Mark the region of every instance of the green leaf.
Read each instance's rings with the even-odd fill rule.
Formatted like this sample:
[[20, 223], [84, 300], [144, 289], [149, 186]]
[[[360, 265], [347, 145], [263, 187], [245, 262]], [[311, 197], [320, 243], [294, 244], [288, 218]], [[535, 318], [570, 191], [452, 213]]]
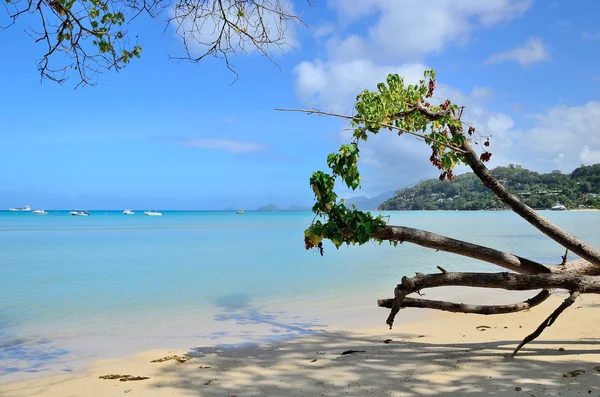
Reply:
[[[347, 208], [344, 201], [338, 202], [338, 197], [334, 190], [336, 179], [340, 178], [348, 188], [354, 190], [361, 186], [361, 176], [358, 168], [359, 154], [358, 142], [367, 140], [370, 134], [378, 134], [384, 124], [392, 123], [397, 128], [414, 133], [431, 131], [427, 134], [423, 134], [425, 143], [433, 149], [432, 161], [434, 165], [445, 168], [450, 178], [452, 169], [459, 163], [464, 162], [464, 156], [453, 152], [447, 145], [461, 146], [467, 139], [462, 132], [461, 120], [455, 120], [449, 113], [432, 122], [420, 112], [410, 112], [403, 117], [398, 117], [398, 113], [414, 109], [418, 104], [427, 106], [433, 113], [448, 108], [456, 111], [458, 106], [447, 101], [437, 106], [428, 103], [431, 98], [425, 98], [435, 86], [435, 70], [424, 70], [423, 78], [418, 84], [406, 85], [404, 79], [397, 74], [389, 74], [384, 82], [377, 83], [375, 91], [364, 90], [356, 96], [355, 115], [352, 122], [354, 143], [341, 145], [338, 153], [332, 153], [327, 156], [327, 165], [330, 170], [330, 174], [319, 171], [313, 173], [310, 179], [310, 185], [315, 195], [313, 210], [324, 222], [316, 221], [307, 231], [305, 238], [306, 248], [315, 247], [318, 239], [329, 239], [337, 248], [344, 244], [364, 244], [373, 240], [381, 243], [381, 239], [374, 239], [375, 234], [387, 225], [381, 216], [375, 217], [370, 213], [357, 210], [355, 206]], [[391, 241], [392, 245], [397, 245], [398, 241]]]

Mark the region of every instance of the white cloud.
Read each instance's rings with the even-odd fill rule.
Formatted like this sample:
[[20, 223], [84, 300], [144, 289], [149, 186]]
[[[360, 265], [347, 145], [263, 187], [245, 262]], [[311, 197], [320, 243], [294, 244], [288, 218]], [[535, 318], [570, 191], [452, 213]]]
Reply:
[[352, 35], [343, 39], [338, 38], [331, 41], [329, 47], [331, 58], [344, 59], [351, 57], [366, 57], [387, 62], [399, 60], [406, 61], [421, 61], [425, 54], [439, 51], [449, 43], [465, 43], [472, 31], [480, 26], [486, 28], [501, 22], [511, 20], [523, 14], [532, 5], [532, 0], [462, 0], [458, 2], [451, 0], [430, 0], [426, 2], [418, 0], [330, 0], [328, 4], [338, 12], [339, 19], [347, 24], [374, 15], [378, 17], [374, 25], [368, 27], [368, 33], [363, 37]]
[[308, 28], [311, 32], [314, 37], [317, 38], [321, 38], [326, 37], [330, 35], [335, 32], [336, 28], [333, 24], [329, 23], [325, 23], [325, 24], [314, 26], [309, 26]]
[[584, 158], [590, 161], [595, 155], [596, 151], [600, 149], [600, 134], [597, 134], [597, 127], [600, 123], [600, 101], [592, 101], [582, 106], [569, 107], [561, 106], [555, 107], [545, 114], [539, 114], [531, 116], [537, 124], [529, 130], [521, 131], [519, 139], [519, 146], [524, 154], [529, 153], [539, 159], [540, 163], [543, 163], [543, 159], [555, 156], [560, 153], [564, 153], [562, 169], [567, 171], [579, 165]]
[[600, 163], [600, 150], [590, 150], [590, 148], [588, 145], [584, 145], [583, 149], [582, 150], [579, 155], [579, 158], [582, 164], [587, 165], [595, 164]]
[[488, 101], [494, 99], [495, 95], [495, 93], [490, 88], [486, 87], [474, 87], [471, 93], [471, 96], [475, 99], [483, 102]]
[[207, 138], [192, 138], [181, 141], [181, 143], [186, 146], [200, 148], [218, 150], [241, 154], [265, 150], [266, 146], [261, 143], [229, 139]]
[[486, 62], [490, 64], [511, 61], [515, 61], [523, 66], [527, 66], [537, 62], [545, 61], [550, 59], [550, 56], [541, 38], [536, 37], [532, 37], [527, 40], [526, 44], [522, 47], [496, 54], [490, 56]]
[[417, 83], [427, 66], [420, 64], [408, 64], [400, 66], [378, 65], [369, 60], [360, 59], [344, 62], [325, 62], [318, 59], [312, 62], [302, 62], [294, 68], [296, 91], [299, 97], [307, 107], [313, 107], [322, 106], [329, 110], [334, 110], [340, 112], [351, 112], [356, 97], [364, 88], [373, 89], [377, 83], [384, 80], [389, 73], [397, 73], [404, 78], [407, 83]]
[[[396, 73], [405, 78], [407, 84], [415, 83], [422, 78], [424, 69], [429, 68], [422, 62], [426, 54], [438, 52], [450, 43], [459, 44], [467, 42], [474, 31], [516, 18], [524, 13], [531, 5], [532, 0], [464, 0], [459, 2], [447, 0], [418, 1], [414, 0], [363, 0], [359, 2], [347, 0], [330, 0], [329, 4], [338, 14], [340, 27], [326, 43], [327, 57], [302, 62], [294, 68], [296, 92], [305, 107], [317, 107], [341, 113], [351, 114], [356, 97], [363, 89], [374, 89], [377, 83], [385, 80], [389, 73]], [[411, 184], [423, 178], [436, 177], [440, 172], [429, 163], [430, 149], [421, 141], [406, 134], [400, 137], [389, 131], [383, 131], [360, 144], [364, 189], [372, 195]], [[513, 129], [514, 121], [508, 115], [491, 111], [482, 106], [484, 102], [493, 100], [496, 94], [487, 87], [473, 87], [469, 94], [439, 83], [435, 96], [467, 107], [463, 119], [473, 123], [482, 135], [493, 135], [491, 147], [493, 154], [490, 166], [517, 163], [515, 147], [519, 132]], [[344, 34], [338, 32], [353, 24], [360, 27], [364, 34], [354, 31]], [[349, 131], [342, 131], [340, 135], [341, 140], [348, 141]], [[465, 166], [456, 171], [466, 171]], [[445, 80], [439, 72], [440, 81]]]

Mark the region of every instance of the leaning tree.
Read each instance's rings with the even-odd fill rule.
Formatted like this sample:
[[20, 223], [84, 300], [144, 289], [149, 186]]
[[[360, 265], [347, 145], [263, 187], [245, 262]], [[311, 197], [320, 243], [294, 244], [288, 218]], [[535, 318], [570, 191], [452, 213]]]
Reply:
[[[439, 266], [440, 273], [432, 274], [417, 273], [414, 277], [404, 277], [395, 289], [393, 298], [378, 300], [378, 306], [391, 309], [386, 322], [391, 327], [399, 310], [406, 307], [434, 309], [459, 313], [492, 314], [512, 313], [529, 309], [545, 301], [555, 289], [568, 290], [570, 294], [554, 312], [531, 334], [524, 339], [511, 354], [515, 356], [522, 346], [539, 336], [546, 327], [551, 326], [561, 313], [582, 293], [600, 293], [600, 251], [558, 227], [526, 205], [497, 179], [484, 164], [491, 158], [489, 137], [480, 135], [474, 127], [461, 119], [464, 109], [446, 99], [437, 104], [432, 104], [436, 85], [434, 70], [427, 70], [418, 85], [406, 85], [398, 74], [389, 74], [386, 83], [378, 83], [376, 92], [365, 90], [357, 96], [354, 117], [314, 110], [296, 109], [282, 109], [349, 119], [354, 129], [352, 141], [327, 157], [329, 172], [317, 171], [310, 177], [310, 185], [315, 195], [315, 203], [312, 209], [317, 215], [305, 233], [305, 249], [317, 249], [323, 254], [323, 239], [329, 239], [337, 248], [344, 244], [364, 244], [370, 241], [387, 241], [395, 245], [405, 242], [481, 260], [512, 271], [495, 273], [448, 272]], [[383, 129], [399, 135], [408, 134], [419, 137], [431, 148], [430, 162], [441, 171], [440, 180], [452, 180], [454, 167], [459, 163], [469, 166], [485, 186], [522, 218], [566, 249], [561, 263], [557, 265], [544, 264], [506, 252], [409, 227], [388, 225], [382, 217], [347, 207], [334, 191], [337, 178], [353, 191], [360, 186], [361, 179], [358, 167], [360, 141], [366, 141], [370, 134], [379, 134]], [[542, 290], [528, 300], [512, 304], [496, 305], [474, 305], [432, 300], [408, 296], [430, 288], [444, 286], [461, 286], [515, 290]], [[569, 250], [582, 259], [566, 261]], [[479, 147], [479, 155], [474, 147]]]

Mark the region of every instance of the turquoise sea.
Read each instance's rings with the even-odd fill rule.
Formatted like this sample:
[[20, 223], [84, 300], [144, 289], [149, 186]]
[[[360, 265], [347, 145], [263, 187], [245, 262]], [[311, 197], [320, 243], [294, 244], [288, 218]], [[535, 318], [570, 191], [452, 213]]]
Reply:
[[[147, 217], [141, 210], [129, 217], [118, 211], [90, 211], [90, 217], [72, 217], [65, 211], [50, 211], [48, 216], [0, 211], [0, 383], [59, 372], [75, 371], [87, 361], [102, 357], [121, 356], [152, 348], [190, 348], [204, 344], [229, 344], [298, 336], [331, 326], [343, 326], [352, 319], [369, 327], [380, 326], [384, 333], [386, 312], [376, 307], [376, 299], [391, 297], [394, 286], [403, 275], [411, 275], [414, 271], [435, 272], [437, 264], [449, 270], [498, 271], [493, 266], [444, 253], [437, 253], [409, 244], [392, 247], [387, 244], [336, 248], [326, 243], [324, 256], [304, 249], [303, 232], [314, 217], [310, 212], [254, 212], [164, 211], [163, 217]], [[390, 223], [415, 227], [490, 246], [549, 263], [558, 263], [564, 250], [511, 212], [390, 212]], [[600, 246], [600, 212], [544, 212], [544, 216], [590, 243]]]

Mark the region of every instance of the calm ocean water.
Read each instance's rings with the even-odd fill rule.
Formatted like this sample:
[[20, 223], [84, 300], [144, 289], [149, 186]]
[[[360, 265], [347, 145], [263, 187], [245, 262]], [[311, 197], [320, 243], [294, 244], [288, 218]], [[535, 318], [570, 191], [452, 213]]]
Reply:
[[[72, 217], [65, 211], [50, 211], [48, 216], [1, 211], [0, 220], [0, 383], [62, 371], [74, 371], [80, 363], [94, 358], [127, 354], [156, 347], [191, 348], [203, 343], [233, 343], [299, 335], [337, 323], [343, 325], [343, 317], [363, 315], [367, 326], [383, 325], [387, 313], [376, 307], [375, 299], [391, 297], [394, 286], [402, 276], [418, 271], [434, 271], [438, 264], [449, 270], [498, 271], [496, 267], [444, 253], [436, 253], [408, 244], [394, 248], [389, 245], [335, 248], [326, 244], [325, 256], [304, 250], [303, 232], [314, 216], [308, 212], [247, 212], [241, 216], [233, 212], [187, 211], [165, 211], [163, 217], [147, 217], [140, 210], [132, 217], [113, 211], [90, 211], [90, 217]], [[391, 212], [391, 223], [419, 228], [483, 244], [549, 263], [558, 263], [564, 250], [511, 212]], [[545, 216], [590, 243], [600, 246], [600, 212], [546, 212]]]

